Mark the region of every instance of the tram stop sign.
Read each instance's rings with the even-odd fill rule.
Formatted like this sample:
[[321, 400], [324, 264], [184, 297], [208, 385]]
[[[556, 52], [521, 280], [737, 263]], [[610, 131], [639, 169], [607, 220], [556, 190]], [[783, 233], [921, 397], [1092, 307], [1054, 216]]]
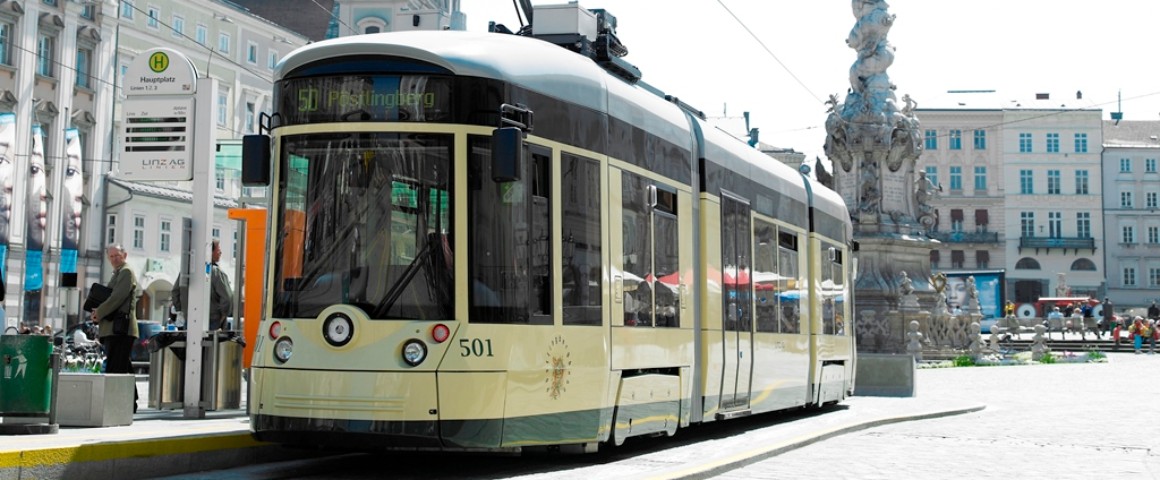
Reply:
[[119, 153], [119, 169], [122, 177], [128, 180], [162, 181], [167, 180], [192, 180], [194, 101], [197, 83], [195, 66], [181, 53], [172, 49], [156, 48], [144, 52], [130, 64], [125, 76], [124, 90], [127, 96], [124, 102], [121, 129], [121, 147]]

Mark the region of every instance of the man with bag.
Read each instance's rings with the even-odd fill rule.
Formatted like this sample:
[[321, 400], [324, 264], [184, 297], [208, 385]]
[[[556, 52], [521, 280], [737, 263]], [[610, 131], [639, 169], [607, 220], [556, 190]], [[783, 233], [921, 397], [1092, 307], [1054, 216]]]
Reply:
[[[106, 248], [107, 257], [114, 270], [112, 278], [107, 285], [111, 290], [110, 296], [92, 311], [92, 321], [98, 324], [100, 341], [106, 352], [106, 373], [133, 373], [131, 358], [132, 346], [139, 334], [135, 314], [136, 293], [137, 285], [134, 272], [126, 265], [127, 252], [118, 244]], [[135, 387], [134, 405], [133, 412], [137, 410], [136, 403], [137, 395]]]

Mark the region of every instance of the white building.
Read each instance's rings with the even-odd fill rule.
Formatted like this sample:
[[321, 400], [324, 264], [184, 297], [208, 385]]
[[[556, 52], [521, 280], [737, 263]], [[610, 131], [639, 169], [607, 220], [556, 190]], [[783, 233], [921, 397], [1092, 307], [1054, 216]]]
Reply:
[[939, 212], [939, 227], [931, 234], [945, 245], [932, 252], [932, 268], [941, 271], [984, 269], [1005, 269], [1007, 282], [1005, 298], [1019, 303], [1032, 302], [1042, 296], [1053, 296], [1062, 281], [1072, 294], [1100, 296], [1106, 289], [1103, 250], [1102, 188], [1099, 181], [1102, 143], [1101, 111], [1097, 109], [1069, 108], [1047, 98], [1000, 106], [993, 95], [982, 101], [973, 96], [971, 104], [991, 105], [995, 108], [975, 108], [971, 105], [941, 109], [921, 109], [916, 111], [924, 131], [926, 149], [918, 161], [918, 167], [941, 187], [941, 195], [935, 202]]
[[1160, 216], [1156, 213], [1160, 202], [1160, 173], [1156, 164], [1160, 158], [1160, 121], [1104, 121], [1104, 147], [1102, 161], [1104, 234], [1106, 247], [1103, 251], [1108, 273], [1108, 296], [1115, 305], [1123, 307], [1144, 307], [1160, 299]]
[[[196, 2], [165, 0], [103, 0], [87, 1], [43, 0], [23, 2], [0, 2], [0, 120], [0, 143], [6, 143], [11, 175], [0, 180], [0, 218], [6, 213], [11, 226], [0, 242], [7, 255], [0, 262], [7, 294], [3, 298], [8, 323], [49, 324], [59, 329], [79, 316], [80, 300], [91, 283], [106, 281], [110, 271], [102, 247], [112, 243], [124, 244], [144, 295], [137, 311], [140, 319], [162, 319], [167, 310], [168, 292], [176, 278], [180, 250], [172, 236], [166, 250], [162, 248], [163, 227], [168, 225], [178, 237], [183, 212], [190, 212], [188, 183], [131, 183], [105, 178], [117, 170], [123, 75], [142, 51], [163, 46], [185, 53], [200, 74], [219, 80], [217, 137], [223, 144], [257, 130], [259, 115], [270, 107], [272, 68], [285, 54], [308, 42], [307, 38], [249, 13], [230, 2], [211, 0]], [[219, 207], [240, 198], [238, 159], [219, 153], [215, 181]], [[214, 220], [223, 243], [223, 269], [233, 277], [234, 221]], [[62, 270], [69, 270], [71, 245], [61, 238], [75, 230], [76, 288], [61, 288]], [[64, 190], [77, 169], [84, 185], [73, 212]], [[69, 166], [66, 136], [75, 128], [80, 161], [78, 168]], [[79, 230], [66, 223], [73, 217], [79, 218]], [[33, 131], [43, 132], [34, 143]], [[43, 170], [35, 167], [43, 157]], [[6, 171], [0, 160], [0, 176]]]

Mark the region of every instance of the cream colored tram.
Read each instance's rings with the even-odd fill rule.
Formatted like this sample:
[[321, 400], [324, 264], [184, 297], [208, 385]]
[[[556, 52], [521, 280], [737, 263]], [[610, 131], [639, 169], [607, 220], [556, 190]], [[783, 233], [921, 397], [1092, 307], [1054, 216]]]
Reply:
[[851, 227], [841, 198], [804, 175], [707, 126], [699, 114], [628, 74], [611, 75], [599, 62], [542, 40], [523, 36], [443, 31], [360, 35], [310, 44], [286, 57], [276, 69], [274, 114], [263, 119], [263, 135], [247, 137], [243, 177], [249, 185], [271, 185], [270, 239], [262, 324], [252, 363], [249, 402], [253, 435], [259, 440], [324, 448], [518, 451], [531, 446], [584, 452], [637, 436], [673, 433], [691, 424], [840, 401], [853, 390], [854, 357], [851, 317]]

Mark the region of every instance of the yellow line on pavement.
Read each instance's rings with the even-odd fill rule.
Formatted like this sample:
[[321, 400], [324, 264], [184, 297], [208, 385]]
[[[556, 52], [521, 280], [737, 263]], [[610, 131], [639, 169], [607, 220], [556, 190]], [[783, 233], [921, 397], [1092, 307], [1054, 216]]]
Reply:
[[109, 460], [121, 458], [143, 458], [221, 450], [237, 449], [269, 445], [255, 440], [247, 432], [227, 435], [169, 439], [149, 439], [136, 441], [38, 449], [0, 453], [0, 469], [41, 467], [45, 466]]

